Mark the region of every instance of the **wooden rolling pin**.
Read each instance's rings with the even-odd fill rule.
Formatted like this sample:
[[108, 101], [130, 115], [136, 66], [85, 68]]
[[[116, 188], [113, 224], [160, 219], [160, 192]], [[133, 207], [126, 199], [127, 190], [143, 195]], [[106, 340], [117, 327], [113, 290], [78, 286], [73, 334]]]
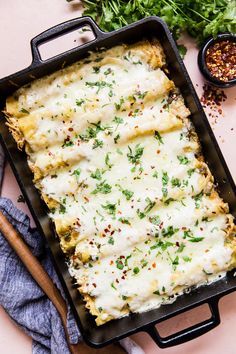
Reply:
[[82, 354], [103, 353], [110, 353], [119, 354], [124, 352], [119, 346], [115, 345], [108, 346], [107, 348], [101, 349], [93, 349], [89, 347], [82, 343], [75, 345], [70, 344], [69, 337], [67, 329], [67, 307], [66, 303], [64, 299], [57, 288], [40, 263], [23, 240], [19, 233], [15, 230], [8, 220], [0, 210], [0, 231], [13, 249], [34, 279], [40, 287], [52, 302], [57, 310], [61, 318], [62, 323], [64, 328], [68, 346], [72, 354], [77, 354], [84, 353]]

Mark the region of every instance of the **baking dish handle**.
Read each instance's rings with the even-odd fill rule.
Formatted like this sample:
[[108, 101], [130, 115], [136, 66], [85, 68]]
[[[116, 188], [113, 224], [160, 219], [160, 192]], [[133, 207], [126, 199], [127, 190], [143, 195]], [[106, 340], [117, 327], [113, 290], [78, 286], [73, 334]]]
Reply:
[[[43, 32], [35, 37], [31, 41], [31, 47], [33, 60], [32, 65], [37, 65], [38, 63], [42, 63], [42, 59], [38, 48], [40, 45], [58, 37], [66, 34], [82, 27], [89, 26], [92, 30], [95, 37], [92, 41], [100, 40], [106, 36], [106, 33], [100, 30], [100, 29], [91, 17], [80, 17], [62, 23], [55, 26]], [[73, 48], [69, 51], [74, 51], [78, 48]], [[68, 50], [66, 53], [62, 53], [61, 56], [64, 54], [68, 54]]]
[[157, 330], [155, 326], [151, 326], [146, 329], [147, 332], [158, 346], [162, 348], [165, 348], [181, 344], [198, 337], [206, 333], [220, 324], [220, 318], [218, 304], [219, 299], [213, 299], [208, 302], [209, 307], [211, 311], [211, 316], [209, 319], [197, 324], [166, 337], [161, 337]]

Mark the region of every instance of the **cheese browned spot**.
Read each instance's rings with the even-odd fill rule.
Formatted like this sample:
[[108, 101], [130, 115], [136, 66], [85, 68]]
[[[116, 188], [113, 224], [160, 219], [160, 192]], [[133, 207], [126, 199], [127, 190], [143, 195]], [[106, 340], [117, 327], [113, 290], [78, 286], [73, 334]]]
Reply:
[[34, 181], [50, 211], [50, 216], [55, 224], [63, 251], [69, 256], [69, 271], [76, 280], [89, 310], [96, 318], [97, 325], [127, 315], [131, 312], [143, 312], [171, 302], [186, 289], [215, 281], [227, 271], [235, 266], [235, 227], [227, 206], [215, 191], [213, 178], [203, 158], [196, 133], [188, 117], [189, 113], [177, 88], [164, 72], [165, 58], [160, 44], [144, 41], [128, 46], [122, 45], [90, 55], [83, 60], [21, 88], [12, 96], [7, 99], [6, 108], [9, 128], [21, 149], [24, 145], [29, 158], [29, 165], [34, 174]]

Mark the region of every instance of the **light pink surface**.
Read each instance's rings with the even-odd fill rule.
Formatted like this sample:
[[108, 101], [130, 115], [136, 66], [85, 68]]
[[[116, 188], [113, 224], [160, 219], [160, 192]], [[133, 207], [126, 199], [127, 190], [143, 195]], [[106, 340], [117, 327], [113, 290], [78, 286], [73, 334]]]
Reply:
[[[29, 43], [30, 39], [47, 28], [66, 20], [79, 16], [81, 7], [79, 3], [69, 4], [64, 0], [12, 0], [0, 2], [0, 42], [1, 46], [0, 69], [0, 78], [28, 66], [31, 61], [31, 55]], [[146, 334], [138, 334], [133, 336], [147, 354], [161, 353], [170, 354], [190, 353], [195, 354], [235, 354], [235, 343], [234, 336], [236, 325], [236, 317], [235, 313], [236, 303], [236, 293], [228, 295], [220, 301], [220, 310], [222, 322], [218, 327], [200, 338], [179, 346], [163, 350], [158, 348]], [[235, 114], [236, 100], [235, 89], [230, 89], [226, 91], [228, 98], [223, 107], [224, 116], [217, 119], [217, 123], [210, 119], [213, 129], [230, 170], [234, 178], [236, 177], [236, 165], [234, 161], [236, 144], [235, 139], [236, 121]], [[26, 354], [31, 353], [31, 341], [10, 319], [0, 307], [0, 354]], [[206, 305], [169, 320], [159, 326], [162, 335], [166, 335], [203, 320], [209, 316], [208, 307]], [[197, 67], [197, 51], [192, 41], [187, 36], [184, 40], [188, 47], [188, 51], [185, 61], [187, 69], [200, 96], [203, 82]], [[9, 167], [7, 165], [3, 186], [3, 195], [9, 197], [17, 204], [19, 208], [29, 213], [27, 206], [16, 201], [21, 192]], [[77, 45], [78, 33], [68, 39], [71, 47]]]

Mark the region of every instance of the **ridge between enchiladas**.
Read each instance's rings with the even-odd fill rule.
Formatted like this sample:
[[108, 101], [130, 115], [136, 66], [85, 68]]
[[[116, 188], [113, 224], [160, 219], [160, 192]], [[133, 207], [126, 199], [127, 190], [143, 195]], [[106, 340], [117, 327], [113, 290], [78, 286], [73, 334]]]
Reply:
[[25, 148], [29, 165], [34, 174], [34, 181], [49, 209], [63, 250], [68, 256], [70, 273], [76, 280], [87, 307], [96, 318], [97, 325], [133, 312], [146, 311], [174, 301], [177, 295], [193, 286], [209, 283], [216, 280], [235, 265], [235, 228], [232, 215], [228, 214], [228, 207], [219, 196], [214, 187], [213, 178], [202, 156], [199, 142], [194, 129], [188, 117], [190, 113], [174, 83], [167, 77], [163, 50], [158, 42], [143, 41], [133, 45], [122, 45], [92, 54], [87, 58], [17, 90], [6, 102], [6, 111], [9, 127], [20, 149]]

